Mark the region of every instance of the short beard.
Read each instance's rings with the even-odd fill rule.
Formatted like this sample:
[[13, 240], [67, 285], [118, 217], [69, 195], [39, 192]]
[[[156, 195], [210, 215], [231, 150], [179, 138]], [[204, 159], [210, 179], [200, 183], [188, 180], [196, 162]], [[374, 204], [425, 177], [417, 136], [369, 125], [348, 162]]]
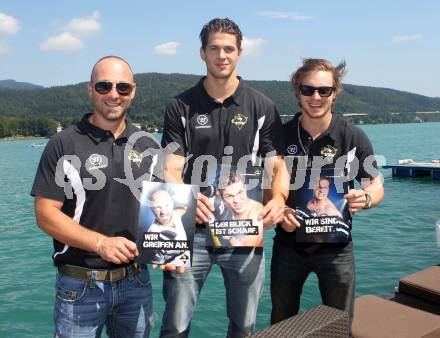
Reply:
[[106, 114], [101, 111], [97, 111], [98, 114], [103, 118], [108, 121], [113, 122], [119, 121], [125, 119], [127, 114], [127, 110], [125, 110], [120, 113], [121, 114], [115, 115], [114, 116], [113, 112], [112, 110], [109, 114]]

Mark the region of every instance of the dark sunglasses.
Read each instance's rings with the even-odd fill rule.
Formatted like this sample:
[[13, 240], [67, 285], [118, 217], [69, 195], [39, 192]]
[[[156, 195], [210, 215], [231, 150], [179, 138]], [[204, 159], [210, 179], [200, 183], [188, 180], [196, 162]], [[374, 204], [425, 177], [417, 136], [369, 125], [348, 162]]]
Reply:
[[316, 90], [322, 98], [323, 97], [328, 97], [332, 94], [335, 89], [334, 87], [323, 86], [321, 87], [316, 87], [308, 85], [300, 85], [299, 88], [300, 93], [304, 96], [312, 96]]
[[[113, 87], [113, 83], [109, 81], [99, 81], [101, 82], [96, 82], [94, 85], [95, 91], [102, 95], [108, 94], [112, 89]], [[118, 82], [120, 83], [115, 83], [116, 89], [119, 95], [124, 96], [129, 96], [132, 91], [134, 87], [134, 85], [129, 83], [123, 82]]]

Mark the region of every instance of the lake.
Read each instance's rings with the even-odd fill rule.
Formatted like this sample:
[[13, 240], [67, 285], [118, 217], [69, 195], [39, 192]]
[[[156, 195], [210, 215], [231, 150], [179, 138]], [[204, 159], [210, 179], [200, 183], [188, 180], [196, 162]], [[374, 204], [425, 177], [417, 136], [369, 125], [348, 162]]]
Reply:
[[[36, 169], [43, 147], [31, 147], [33, 140], [0, 141], [0, 216], [0, 337], [53, 337], [53, 311], [55, 271], [51, 259], [53, 241], [36, 226], [33, 211], [33, 199], [29, 195]], [[382, 170], [385, 189], [385, 201], [377, 208], [356, 214], [353, 221], [353, 235], [355, 247], [357, 280], [356, 295], [373, 294], [386, 294], [394, 291], [400, 277], [440, 262], [440, 250], [435, 243], [435, 221], [440, 218], [440, 180], [434, 181], [429, 178], [392, 178], [390, 170]], [[440, 158], [440, 123], [419, 123], [421, 124], [368, 125], [362, 127], [372, 141], [376, 154], [383, 156], [380, 164], [394, 164], [399, 159], [411, 158], [417, 161], [427, 161]], [[225, 337], [227, 323], [224, 288], [220, 270], [216, 267], [212, 271], [202, 292], [192, 323], [191, 337]], [[268, 326], [270, 315], [269, 270], [273, 230], [265, 232], [266, 282], [258, 311], [257, 328]], [[161, 294], [162, 274], [158, 271], [152, 271], [154, 298], [155, 326], [150, 337], [158, 336], [163, 307]], [[304, 311], [321, 303], [315, 276], [311, 275], [304, 288], [301, 307]]]

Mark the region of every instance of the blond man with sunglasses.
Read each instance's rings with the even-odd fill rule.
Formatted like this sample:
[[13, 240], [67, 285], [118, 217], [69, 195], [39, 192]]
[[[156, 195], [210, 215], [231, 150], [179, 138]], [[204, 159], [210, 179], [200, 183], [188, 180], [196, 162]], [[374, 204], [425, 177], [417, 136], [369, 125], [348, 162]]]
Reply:
[[56, 294], [54, 313], [56, 337], [99, 337], [105, 325], [109, 337], [148, 337], [152, 318], [152, 292], [149, 274], [146, 266], [134, 263], [134, 259], [138, 254], [136, 244], [139, 204], [129, 185], [119, 179], [130, 177], [136, 179], [148, 173], [151, 180], [162, 176], [153, 156], [142, 156], [147, 149], [159, 149], [159, 145], [146, 134], [136, 137], [140, 131], [126, 121], [127, 110], [135, 94], [136, 89], [131, 68], [125, 60], [116, 56], [108, 56], [101, 59], [95, 64], [87, 90], [93, 102], [93, 112], [85, 115], [80, 122], [53, 136], [47, 145], [41, 158], [31, 193], [35, 198], [35, 212], [38, 226], [53, 238], [54, 247], [53, 260], [57, 269]]
[[[384, 193], [382, 182], [375, 160], [371, 143], [363, 131], [332, 112], [336, 98], [342, 89], [341, 80], [345, 70], [345, 61], [334, 67], [328, 60], [318, 59], [305, 59], [302, 66], [292, 75], [292, 87], [301, 108], [300, 112], [284, 125], [286, 141], [286, 162], [291, 169], [291, 181], [292, 187], [300, 181], [299, 173], [305, 170], [320, 170], [321, 168], [343, 173], [343, 179], [349, 182], [349, 189], [344, 196], [348, 203], [350, 214], [348, 222], [351, 225], [351, 217], [353, 213], [376, 206], [382, 201]], [[295, 232], [300, 225], [293, 211], [297, 205], [297, 192], [291, 189], [286, 205], [284, 221], [276, 227], [271, 268], [272, 323], [278, 322], [298, 313], [303, 285], [309, 274], [314, 271], [318, 278], [319, 288], [323, 303], [348, 312], [352, 320], [353, 313], [355, 286], [355, 274], [353, 248], [350, 234], [348, 241], [339, 243], [304, 243], [297, 240]], [[361, 183], [361, 188], [354, 188], [354, 179]]]

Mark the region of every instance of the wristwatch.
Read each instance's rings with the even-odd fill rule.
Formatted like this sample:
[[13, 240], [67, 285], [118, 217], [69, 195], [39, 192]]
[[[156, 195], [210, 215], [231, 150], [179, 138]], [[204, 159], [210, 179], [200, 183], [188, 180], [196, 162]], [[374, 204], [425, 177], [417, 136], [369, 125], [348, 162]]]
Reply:
[[370, 195], [369, 194], [365, 192], [365, 196], [366, 200], [365, 204], [364, 209], [368, 209], [370, 208], [372, 203], [372, 199]]

